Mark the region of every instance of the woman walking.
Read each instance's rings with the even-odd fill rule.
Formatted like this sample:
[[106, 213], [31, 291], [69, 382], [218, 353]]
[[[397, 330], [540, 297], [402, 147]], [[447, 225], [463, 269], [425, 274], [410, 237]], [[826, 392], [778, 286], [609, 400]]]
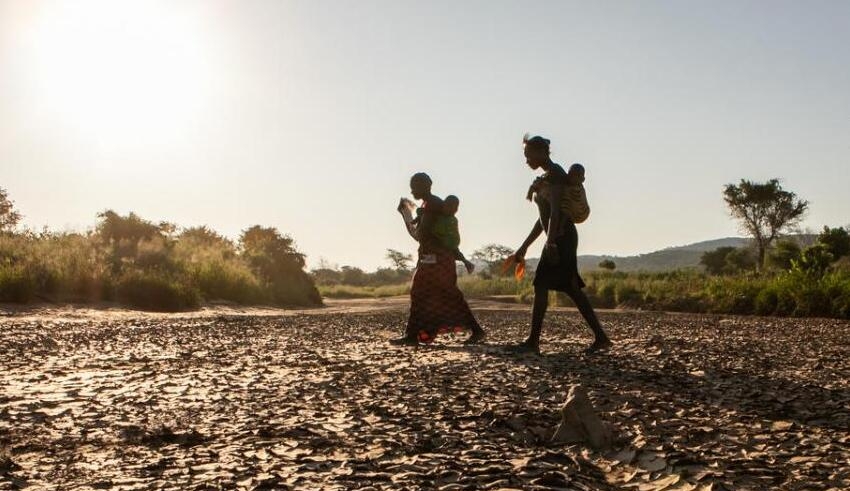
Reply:
[[[561, 204], [568, 177], [564, 169], [550, 158], [549, 140], [539, 136], [529, 138], [527, 134], [523, 140], [526, 163], [533, 170], [543, 169], [544, 174], [536, 180], [532, 188], [534, 200], [538, 207], [539, 217], [528, 236], [515, 253], [515, 260], [523, 261], [528, 248], [542, 233], [546, 231], [546, 243], [533, 281], [535, 293], [532, 314], [531, 332], [526, 340], [514, 349], [519, 352], [528, 352], [539, 354], [539, 345], [543, 322], [548, 306], [549, 290], [565, 292], [573, 301], [593, 332], [596, 339], [585, 352], [590, 353], [609, 348], [612, 344], [602, 327], [586, 295], [582, 290], [585, 284], [579, 274], [577, 264], [577, 253], [578, 237], [576, 227], [569, 215], [563, 212]], [[548, 192], [539, 192], [544, 186]]]
[[414, 229], [409, 228], [411, 235], [419, 242], [418, 259], [412, 282], [410, 315], [404, 337], [390, 341], [398, 345], [417, 345], [420, 341], [429, 342], [433, 340], [441, 328], [468, 328], [473, 332], [465, 343], [478, 343], [484, 339], [485, 334], [475, 318], [457, 285], [457, 276], [454, 251], [449, 251], [443, 246], [434, 233], [434, 226], [437, 219], [443, 212], [443, 201], [431, 193], [432, 181], [426, 173], [417, 173], [411, 179], [410, 184], [412, 196], [417, 200], [422, 200], [421, 215]]

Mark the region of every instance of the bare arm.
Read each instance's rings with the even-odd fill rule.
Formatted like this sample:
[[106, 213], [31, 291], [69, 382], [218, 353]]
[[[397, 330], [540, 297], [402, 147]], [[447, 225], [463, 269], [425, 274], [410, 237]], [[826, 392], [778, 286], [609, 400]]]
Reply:
[[409, 234], [414, 240], [419, 241], [418, 232], [417, 228], [415, 224], [411, 223], [406, 220], [404, 220], [406, 230], [407, 230]]
[[407, 231], [412, 238], [418, 241], [417, 227], [419, 220], [413, 218], [410, 206], [404, 198], [402, 198], [399, 203], [397, 210], [401, 215]]
[[467, 261], [464, 255], [459, 249], [455, 249], [453, 252], [455, 260], [460, 261], [466, 263]]
[[515, 254], [515, 258], [518, 262], [524, 260], [528, 247], [540, 236], [543, 231], [543, 228], [539, 220], [536, 220], [532, 229], [523, 243], [520, 247]]
[[455, 260], [460, 261], [463, 263], [468, 273], [471, 274], [475, 271], [475, 265], [469, 261], [459, 249], [455, 249], [454, 252]]

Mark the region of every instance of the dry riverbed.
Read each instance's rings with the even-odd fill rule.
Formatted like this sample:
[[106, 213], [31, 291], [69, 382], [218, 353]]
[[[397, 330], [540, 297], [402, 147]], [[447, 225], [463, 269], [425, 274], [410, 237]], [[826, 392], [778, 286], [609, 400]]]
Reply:
[[[434, 345], [417, 348], [390, 347], [386, 340], [401, 333], [406, 318], [404, 300], [338, 301], [323, 309], [296, 311], [213, 309], [187, 314], [152, 314], [115, 310], [37, 309], [8, 312], [0, 321], [0, 489], [631, 489], [639, 490], [850, 489], [850, 322], [820, 319], [789, 319], [604, 311], [601, 316], [617, 346], [609, 353], [591, 357], [581, 355], [590, 335], [575, 311], [554, 310], [544, 333], [543, 357], [519, 357], [508, 354], [503, 345], [523, 339], [529, 316], [527, 307], [481, 302], [473, 307], [489, 335], [486, 345], [465, 348], [458, 338], [442, 337]], [[603, 419], [615, 428], [616, 446], [607, 452], [549, 442], [570, 385], [583, 384]]]

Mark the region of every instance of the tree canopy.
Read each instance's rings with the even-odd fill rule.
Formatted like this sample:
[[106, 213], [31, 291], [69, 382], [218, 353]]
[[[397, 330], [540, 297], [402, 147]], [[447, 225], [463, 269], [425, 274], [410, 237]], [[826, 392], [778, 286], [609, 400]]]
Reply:
[[743, 230], [754, 238], [758, 255], [757, 260], [757, 267], [761, 268], [765, 265], [766, 251], [773, 241], [785, 230], [799, 223], [808, 209], [808, 201], [799, 199], [795, 193], [783, 189], [778, 179], [772, 179], [764, 183], [754, 182], [742, 179], [739, 184], [727, 184], [724, 189], [723, 195], [732, 216], [740, 220]]

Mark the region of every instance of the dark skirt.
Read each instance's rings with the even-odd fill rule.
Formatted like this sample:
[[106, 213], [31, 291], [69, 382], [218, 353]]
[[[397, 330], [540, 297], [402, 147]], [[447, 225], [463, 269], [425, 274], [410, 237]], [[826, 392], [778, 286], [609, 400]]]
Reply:
[[550, 248], [545, 248], [536, 270], [533, 283], [536, 288], [543, 288], [560, 291], [567, 293], [576, 288], [584, 288], [585, 284], [578, 271], [577, 257], [578, 234], [575, 226], [572, 222], [565, 222], [563, 233], [555, 241], [557, 248], [557, 257], [553, 259]]
[[410, 315], [407, 327], [407, 335], [417, 337], [420, 341], [431, 342], [439, 332], [458, 331], [465, 329], [476, 329], [478, 324], [457, 284], [457, 275], [454, 257], [446, 253], [437, 255], [436, 263], [425, 263], [420, 256], [412, 281]]

